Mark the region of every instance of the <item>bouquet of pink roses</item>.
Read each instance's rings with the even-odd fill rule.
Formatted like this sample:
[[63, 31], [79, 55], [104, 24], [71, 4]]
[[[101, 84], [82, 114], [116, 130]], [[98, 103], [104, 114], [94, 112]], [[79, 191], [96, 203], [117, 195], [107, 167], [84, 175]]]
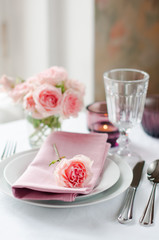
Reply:
[[35, 128], [39, 127], [41, 124], [46, 125], [51, 128], [60, 128], [60, 123], [59, 118], [65, 119], [71, 117], [69, 116], [77, 117], [79, 111], [81, 111], [83, 106], [83, 101], [85, 90], [84, 85], [80, 82], [76, 80], [69, 79], [67, 73], [65, 69], [61, 67], [54, 66], [34, 76], [29, 78], [25, 81], [21, 79], [14, 79], [5, 75], [1, 76], [0, 83], [5, 91], [7, 91], [8, 95], [16, 102], [21, 102], [25, 111], [29, 113], [29, 118]]

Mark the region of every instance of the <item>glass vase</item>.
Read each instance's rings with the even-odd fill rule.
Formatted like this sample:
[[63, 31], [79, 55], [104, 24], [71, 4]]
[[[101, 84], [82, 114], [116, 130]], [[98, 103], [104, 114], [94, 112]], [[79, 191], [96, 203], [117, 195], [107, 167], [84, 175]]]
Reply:
[[32, 148], [39, 148], [51, 132], [60, 130], [61, 128], [61, 121], [59, 116], [52, 116], [42, 119], [36, 119], [34, 118], [30, 115], [28, 115], [26, 119], [27, 119], [27, 126], [29, 143]]

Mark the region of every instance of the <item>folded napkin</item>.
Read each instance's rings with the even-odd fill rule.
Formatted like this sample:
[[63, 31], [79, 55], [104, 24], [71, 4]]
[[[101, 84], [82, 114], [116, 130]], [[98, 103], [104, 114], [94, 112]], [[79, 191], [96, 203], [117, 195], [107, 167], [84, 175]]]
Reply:
[[[12, 189], [13, 194], [16, 198], [34, 200], [53, 200], [70, 201], [74, 201], [76, 196], [79, 194], [87, 194], [91, 192], [95, 186], [102, 171], [110, 145], [107, 141], [107, 134], [98, 134], [94, 133], [88, 134], [72, 133], [59, 131], [51, 133], [41, 147], [36, 156], [19, 179], [13, 184]], [[69, 159], [76, 155], [81, 154], [85, 155], [90, 158], [93, 162], [92, 169], [92, 176], [90, 181], [87, 187], [77, 188], [69, 188], [58, 186], [55, 179], [53, 173], [55, 168], [58, 163], [56, 163], [50, 166], [48, 165], [54, 160], [58, 158], [53, 147], [53, 144], [56, 144], [60, 157], [65, 156]]]

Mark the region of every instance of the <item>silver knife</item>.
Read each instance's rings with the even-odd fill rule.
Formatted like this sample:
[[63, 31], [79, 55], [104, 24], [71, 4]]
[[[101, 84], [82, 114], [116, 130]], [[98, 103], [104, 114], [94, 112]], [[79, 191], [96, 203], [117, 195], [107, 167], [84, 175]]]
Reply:
[[142, 172], [144, 165], [145, 161], [140, 161], [142, 162], [138, 162], [133, 169], [133, 178], [130, 186], [127, 191], [124, 203], [121, 211], [118, 218], [118, 221], [123, 224], [126, 223], [130, 222], [132, 220], [133, 206], [136, 190], [139, 184], [141, 178]]

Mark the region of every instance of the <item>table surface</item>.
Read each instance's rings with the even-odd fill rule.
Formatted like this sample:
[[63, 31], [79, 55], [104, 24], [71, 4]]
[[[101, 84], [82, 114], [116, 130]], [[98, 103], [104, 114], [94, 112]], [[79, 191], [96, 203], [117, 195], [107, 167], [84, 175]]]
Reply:
[[[131, 223], [124, 225], [117, 222], [117, 217], [125, 195], [125, 192], [114, 198], [101, 203], [89, 206], [74, 208], [59, 209], [51, 208], [45, 208], [26, 204], [22, 201], [19, 201], [0, 192], [0, 238], [4, 240], [14, 239], [19, 240], [30, 239], [28, 240], [36, 239], [40, 240], [45, 239], [67, 240], [68, 239], [85, 239], [89, 240], [98, 239], [102, 240], [107, 239], [117, 240], [132, 239], [158, 239], [159, 229], [159, 196], [156, 190], [154, 225], [150, 227], [144, 227], [139, 224], [139, 219], [143, 212], [150, 194], [152, 186], [146, 177], [146, 169], [148, 165], [152, 160], [159, 159], [159, 139], [152, 138], [145, 133], [140, 125], [131, 131], [130, 136], [131, 142], [131, 146], [146, 162], [143, 172], [142, 179], [137, 191], [134, 204], [133, 219]], [[28, 140], [28, 136], [26, 122], [24, 119], [0, 125], [0, 155], [8, 138], [18, 141], [17, 152], [21, 152], [25, 150], [31, 149]], [[88, 132], [86, 124], [86, 116], [83, 111], [78, 118], [74, 118], [63, 121], [62, 131], [79, 132], [85, 133]]]

